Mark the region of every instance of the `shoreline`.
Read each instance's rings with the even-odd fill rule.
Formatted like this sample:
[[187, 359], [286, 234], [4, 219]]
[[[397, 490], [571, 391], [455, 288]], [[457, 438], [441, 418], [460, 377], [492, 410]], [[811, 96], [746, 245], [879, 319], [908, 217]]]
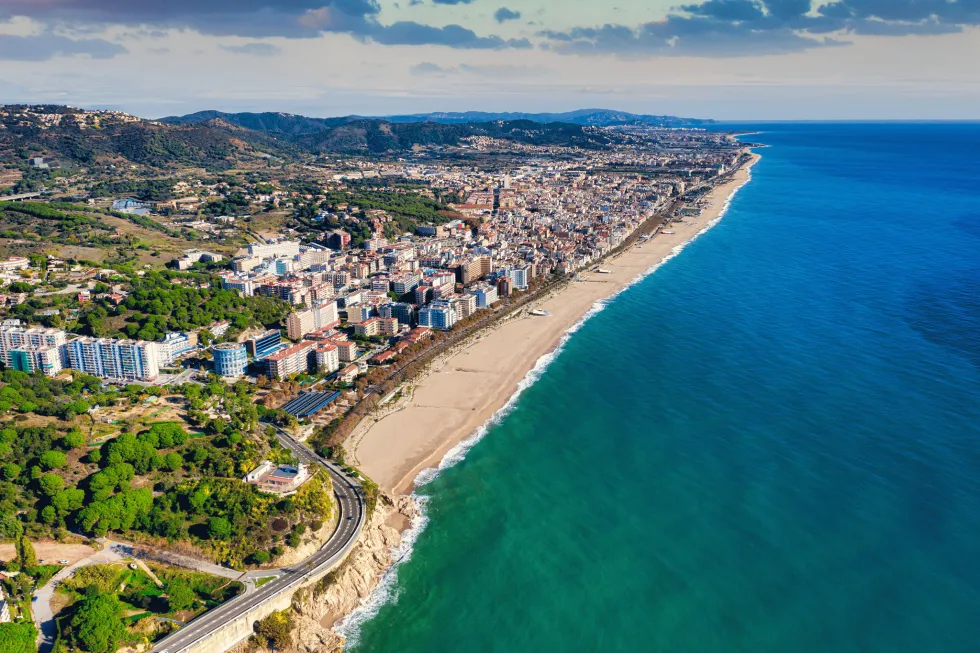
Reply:
[[395, 406], [388, 408], [380, 418], [369, 417], [370, 422], [357, 428], [343, 445], [360, 469], [387, 491], [402, 496], [433, 479], [439, 471], [455, 462], [495, 423], [504, 417], [524, 388], [531, 384], [577, 327], [613, 297], [651, 273], [723, 217], [732, 198], [751, 178], [751, 169], [761, 157], [752, 152], [752, 159], [735, 172], [729, 181], [713, 189], [706, 199], [709, 204], [697, 218], [678, 218], [663, 232], [601, 263], [610, 273], [579, 272], [579, 279], [527, 308], [549, 310], [549, 317], [533, 317], [524, 312], [506, 320], [433, 362], [429, 371], [413, 385], [411, 392]]
[[[411, 558], [415, 542], [427, 526], [426, 497], [414, 492], [460, 461], [498, 423], [508, 415], [524, 390], [539, 378], [575, 332], [619, 294], [647, 277], [720, 221], [737, 192], [751, 180], [751, 169], [762, 157], [750, 149], [751, 159], [727, 182], [713, 189], [706, 199], [710, 204], [697, 219], [684, 218], [668, 227], [675, 234], [659, 234], [603, 262], [611, 274], [579, 273], [583, 278], [542, 298], [518, 315], [491, 328], [433, 362], [429, 370], [415, 382], [398, 405], [386, 407], [380, 416], [370, 416], [344, 441], [344, 447], [359, 467], [399, 500], [409, 500], [416, 507], [413, 517], [398, 524], [406, 527], [390, 554], [390, 562], [354, 609], [335, 615], [330, 628], [346, 646], [358, 641], [361, 625], [373, 618], [395, 593], [398, 566]], [[551, 311], [550, 317], [532, 317], [526, 312], [539, 307]], [[480, 370], [468, 364], [496, 362], [496, 369]], [[473, 381], [482, 381], [493, 384], [474, 393]], [[450, 400], [469, 397], [470, 401], [451, 405]], [[434, 397], [443, 399], [442, 405], [425, 403]], [[564, 310], [551, 310], [565, 298]], [[439, 429], [438, 418], [449, 421]], [[398, 456], [409, 456], [399, 465]], [[502, 347], [511, 355], [500, 355]], [[360, 449], [367, 439], [368, 448]]]

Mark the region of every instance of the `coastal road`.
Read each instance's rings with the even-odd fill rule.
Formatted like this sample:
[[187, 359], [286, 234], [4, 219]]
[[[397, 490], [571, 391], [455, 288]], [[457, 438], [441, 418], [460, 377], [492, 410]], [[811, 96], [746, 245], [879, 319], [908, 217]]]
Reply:
[[[340, 514], [337, 528], [327, 542], [313, 555], [301, 563], [282, 569], [248, 573], [250, 577], [277, 576], [253, 592], [238, 596], [205, 613], [160, 641], [152, 649], [153, 653], [179, 653], [192, 647], [228, 623], [244, 615], [258, 606], [284, 593], [291, 592], [311, 577], [330, 568], [345, 556], [357, 540], [367, 516], [365, 499], [357, 480], [348, 476], [334, 464], [322, 458], [278, 428], [279, 439], [302, 461], [319, 466], [331, 476]], [[213, 653], [221, 653], [217, 648]]]

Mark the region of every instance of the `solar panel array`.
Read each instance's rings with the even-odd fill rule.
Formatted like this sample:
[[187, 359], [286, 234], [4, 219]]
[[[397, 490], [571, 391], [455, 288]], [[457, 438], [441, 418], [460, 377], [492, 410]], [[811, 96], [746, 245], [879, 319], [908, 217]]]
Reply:
[[340, 396], [340, 392], [332, 391], [334, 392], [311, 392], [303, 394], [286, 404], [282, 409], [287, 413], [295, 416], [299, 418], [311, 416], [322, 410]]

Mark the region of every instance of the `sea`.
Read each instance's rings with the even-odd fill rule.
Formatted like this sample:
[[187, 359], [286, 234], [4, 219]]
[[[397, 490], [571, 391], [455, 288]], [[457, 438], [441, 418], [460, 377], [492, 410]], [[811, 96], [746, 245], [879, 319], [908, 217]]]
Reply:
[[743, 140], [764, 145], [750, 182], [733, 197], [722, 219], [663, 265], [614, 298], [598, 305], [566, 338], [557, 354], [543, 359], [505, 410], [420, 481], [425, 510], [391, 571], [365, 606], [341, 626], [353, 653], [515, 652], [812, 653], [978, 653], [980, 643], [980, 124], [781, 123], [746, 125]]

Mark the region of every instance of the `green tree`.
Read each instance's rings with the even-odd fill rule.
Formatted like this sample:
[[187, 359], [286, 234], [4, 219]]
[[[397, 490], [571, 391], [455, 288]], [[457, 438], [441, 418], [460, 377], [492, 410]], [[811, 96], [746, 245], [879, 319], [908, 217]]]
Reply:
[[91, 587], [80, 603], [70, 622], [68, 639], [70, 644], [88, 653], [113, 653], [118, 649], [120, 640], [125, 636], [125, 627], [121, 619], [122, 607], [115, 593], [100, 593]]
[[54, 473], [50, 473], [44, 475], [39, 481], [42, 492], [46, 495], [50, 497], [61, 491], [65, 487], [64, 479], [60, 476]]
[[42, 467], [47, 470], [55, 469], [63, 467], [67, 464], [67, 456], [62, 452], [53, 450], [49, 450], [42, 453], [39, 457], [39, 461]]
[[168, 604], [171, 612], [178, 612], [192, 608], [197, 599], [196, 594], [188, 585], [182, 582], [172, 582], [168, 588]]
[[17, 560], [21, 567], [24, 571], [36, 569], [38, 563], [36, 553], [32, 544], [27, 538], [22, 536], [18, 541], [16, 548], [17, 550]]
[[169, 452], [163, 458], [162, 468], [168, 471], [176, 471], [182, 466], [183, 458], [177, 452]]
[[6, 623], [0, 624], [0, 651], [7, 653], [37, 653], [36, 642], [37, 633], [32, 623], [28, 622], [26, 623]]
[[74, 430], [67, 433], [63, 439], [63, 445], [68, 449], [73, 449], [81, 447], [86, 444], [87, 440], [81, 431]]
[[225, 517], [213, 517], [209, 520], [208, 529], [210, 539], [223, 540], [230, 538], [232, 531], [231, 523]]
[[18, 465], [14, 463], [7, 463], [2, 469], [2, 473], [5, 480], [12, 481], [16, 479], [22, 473], [23, 469]]
[[292, 621], [288, 612], [284, 611], [274, 612], [264, 619], [256, 623], [255, 628], [256, 634], [261, 641], [268, 644], [274, 650], [282, 650], [291, 646], [292, 642], [291, 629], [292, 631]]

